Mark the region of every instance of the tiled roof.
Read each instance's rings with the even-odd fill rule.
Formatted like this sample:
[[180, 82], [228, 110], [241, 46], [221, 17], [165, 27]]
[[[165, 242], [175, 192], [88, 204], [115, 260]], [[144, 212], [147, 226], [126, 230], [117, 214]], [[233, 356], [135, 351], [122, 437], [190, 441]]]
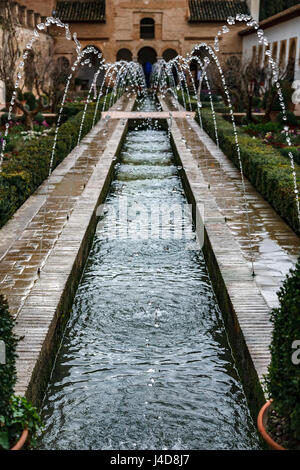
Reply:
[[66, 22], [71, 21], [79, 22], [84, 21], [90, 21], [105, 22], [105, 0], [99, 0], [87, 1], [57, 1], [56, 13], [57, 17]]
[[238, 13], [245, 14], [249, 14], [249, 9], [246, 0], [189, 0], [190, 17], [188, 21], [193, 22], [220, 21], [226, 21], [229, 16], [234, 16]]

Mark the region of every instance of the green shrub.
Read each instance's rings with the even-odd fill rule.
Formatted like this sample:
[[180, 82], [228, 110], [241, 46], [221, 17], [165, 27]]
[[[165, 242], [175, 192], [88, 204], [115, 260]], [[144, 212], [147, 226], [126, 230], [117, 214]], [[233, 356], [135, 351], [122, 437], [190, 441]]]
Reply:
[[[244, 133], [240, 128], [238, 131], [239, 141], [244, 174], [262, 195], [289, 224], [294, 229], [296, 233], [300, 233], [299, 221], [295, 199], [293, 178], [289, 161], [277, 150]], [[220, 147], [223, 151], [234, 163], [239, 169], [239, 163], [233, 131], [232, 125], [217, 115], [216, 120], [217, 120], [218, 134]], [[206, 110], [202, 110], [202, 119], [203, 127], [213, 140], [215, 140], [215, 132], [213, 120], [211, 113]], [[298, 186], [300, 179], [300, 169], [296, 164], [296, 171]]]
[[[2, 114], [1, 119], [1, 125], [4, 126], [8, 121], [8, 112], [4, 112], [6, 113]], [[11, 114], [11, 118], [10, 121], [12, 122], [16, 122], [18, 119], [15, 114]]]
[[279, 150], [281, 154], [287, 158], [289, 158], [289, 152], [291, 152], [293, 154], [294, 162], [300, 165], [300, 146], [296, 147], [288, 147], [280, 148]]
[[251, 123], [244, 127], [244, 131], [252, 135], [263, 134], [267, 133], [268, 132], [277, 132], [281, 130], [283, 126], [278, 123], [280, 122], [273, 122], [269, 121], [271, 122], [257, 124]]
[[300, 341], [300, 256], [298, 262], [294, 270], [290, 270], [289, 274], [286, 278], [278, 294], [280, 306], [272, 310], [271, 315], [271, 320], [273, 324], [272, 342], [270, 347], [271, 355], [271, 362], [268, 369], [268, 375], [266, 379], [266, 386], [268, 394], [273, 400], [273, 405], [278, 414], [288, 420], [291, 431], [298, 440], [300, 438], [300, 364], [293, 363], [292, 356], [295, 351], [293, 344], [295, 340]]
[[24, 95], [24, 99], [25, 99], [27, 104], [30, 109], [30, 110], [34, 110], [36, 107], [36, 99], [35, 95], [31, 92], [25, 92]]
[[5, 364], [0, 364], [0, 375], [1, 379], [0, 384], [0, 449], [9, 449], [16, 443], [24, 429], [27, 428], [31, 438], [31, 445], [34, 445], [34, 435], [38, 430], [42, 428], [42, 423], [36, 409], [23, 397], [18, 397], [13, 394], [16, 381], [16, 369], [15, 365], [16, 357], [16, 346], [18, 340], [13, 331], [15, 322], [9, 312], [8, 304], [3, 295], [0, 294], [0, 340], [4, 341], [6, 349], [6, 359]]
[[[4, 161], [3, 166], [3, 170], [0, 176], [0, 227], [4, 225], [14, 213], [48, 176], [50, 159], [53, 143], [53, 137], [50, 136], [26, 142], [18, 154], [14, 154]], [[77, 144], [78, 135], [83, 114], [82, 110], [62, 124], [59, 129], [53, 167], [54, 168], [62, 161]], [[94, 113], [94, 105], [88, 107], [81, 135], [82, 139], [89, 132], [92, 126]], [[95, 120], [99, 120], [104, 99], [102, 97]], [[109, 105], [109, 95], [107, 98], [106, 107]]]
[[[272, 111], [281, 111], [282, 109], [280, 103], [279, 97], [276, 90], [276, 86], [275, 83], [271, 89], [271, 90], [267, 91], [264, 95], [262, 102], [262, 108], [266, 108], [270, 95], [274, 95], [274, 92], [276, 95], [271, 108]], [[291, 102], [291, 98], [294, 90], [293, 89], [290, 82], [286, 80], [281, 80], [280, 83], [282, 93], [284, 101], [286, 108], [287, 108], [289, 103]]]
[[38, 113], [34, 118], [34, 122], [35, 121], [40, 125], [41, 125], [45, 118], [44, 117], [42, 113]]
[[283, 119], [284, 115], [284, 113], [279, 113], [277, 117], [277, 121], [282, 124], [289, 124], [295, 126], [299, 125], [298, 124], [297, 118], [294, 113], [290, 111], [286, 111], [286, 115], [287, 119], [286, 121]]
[[2, 294], [0, 294], [0, 340], [4, 341], [6, 348], [6, 364], [0, 364], [0, 375], [1, 379], [0, 384], [0, 416], [4, 416], [6, 414], [7, 408], [11, 395], [13, 394], [14, 386], [16, 379], [16, 370], [15, 366], [16, 352], [17, 339], [13, 332], [14, 321], [10, 315], [7, 302]]

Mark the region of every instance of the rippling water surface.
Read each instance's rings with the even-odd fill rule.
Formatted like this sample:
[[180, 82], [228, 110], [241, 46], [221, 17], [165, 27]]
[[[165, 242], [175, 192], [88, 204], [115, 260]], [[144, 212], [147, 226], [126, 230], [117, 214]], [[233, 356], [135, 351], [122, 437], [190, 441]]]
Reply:
[[[120, 164], [109, 194], [102, 225], [97, 231], [84, 273], [79, 286], [65, 334], [43, 405], [42, 412], [46, 427], [44, 435], [40, 439], [38, 447], [48, 449], [254, 449], [259, 446], [255, 427], [249, 413], [244, 393], [235, 368], [221, 316], [206, 269], [202, 253], [199, 249], [186, 249], [186, 243], [183, 239], [163, 238], [134, 240], [124, 236], [124, 224], [120, 221], [116, 230], [114, 216], [122, 201], [157, 207], [159, 203], [184, 205], [185, 200], [166, 132], [152, 129], [129, 132], [122, 151]], [[161, 220], [160, 230], [171, 221]], [[141, 224], [141, 234], [150, 228]]]

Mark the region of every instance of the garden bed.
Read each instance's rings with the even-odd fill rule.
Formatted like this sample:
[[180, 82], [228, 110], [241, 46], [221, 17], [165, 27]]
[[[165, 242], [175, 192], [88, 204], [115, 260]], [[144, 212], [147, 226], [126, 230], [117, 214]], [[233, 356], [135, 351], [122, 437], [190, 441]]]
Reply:
[[[30, 131], [25, 131], [23, 126], [20, 123], [16, 128], [12, 127], [7, 144], [11, 146], [11, 151], [6, 153], [4, 159], [2, 172], [0, 175], [0, 228], [12, 217], [15, 212], [37, 188], [48, 176], [53, 140], [54, 129], [44, 126], [35, 127], [34, 134]], [[53, 165], [53, 169], [64, 159], [77, 144], [78, 135], [83, 114], [84, 103], [78, 103], [76, 106], [72, 105], [76, 112], [67, 120], [61, 126], [58, 132], [57, 142]], [[92, 126], [95, 107], [91, 102], [87, 110], [86, 116], [82, 130], [82, 138], [89, 132]], [[96, 121], [100, 119], [104, 98], [102, 98], [96, 116]], [[109, 103], [109, 95], [105, 106], [107, 107]], [[70, 109], [70, 103], [65, 107]]]
[[[260, 140], [252, 137], [238, 127], [238, 134], [244, 173], [254, 186], [262, 195], [274, 208], [282, 218], [286, 220], [296, 233], [300, 235], [300, 228], [296, 205], [292, 172], [290, 162], [281, 154], [279, 150], [265, 144]], [[234, 163], [239, 168], [239, 164], [232, 124], [226, 121], [221, 116], [216, 116], [220, 148]], [[215, 142], [215, 130], [212, 114], [207, 110], [202, 110], [202, 121], [204, 129]], [[298, 190], [300, 186], [300, 168], [296, 163], [295, 167]]]

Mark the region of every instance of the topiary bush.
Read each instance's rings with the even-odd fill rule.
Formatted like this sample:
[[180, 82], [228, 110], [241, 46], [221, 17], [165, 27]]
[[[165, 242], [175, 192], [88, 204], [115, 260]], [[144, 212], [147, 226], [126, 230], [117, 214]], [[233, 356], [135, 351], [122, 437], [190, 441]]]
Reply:
[[292, 360], [292, 356], [295, 351], [293, 344], [296, 340], [300, 341], [300, 256], [295, 268], [287, 276], [278, 294], [280, 306], [272, 310], [271, 315], [271, 320], [273, 324], [272, 342], [270, 347], [271, 355], [271, 362], [268, 369], [268, 375], [266, 379], [266, 388], [269, 395], [273, 400], [273, 407], [278, 414], [288, 420], [289, 428], [296, 439], [300, 440], [300, 364], [296, 361]]
[[281, 154], [287, 158], [291, 158], [289, 156], [290, 151], [291, 152], [293, 156], [294, 162], [300, 165], [300, 146], [296, 147], [288, 147], [280, 148], [279, 150]]
[[26, 104], [27, 104], [30, 110], [34, 110], [36, 107], [36, 99], [35, 95], [31, 92], [25, 92], [24, 95], [24, 100], [26, 100]]
[[282, 112], [278, 114], [277, 119], [278, 122], [283, 125], [289, 124], [293, 126], [297, 126], [298, 124], [297, 118], [295, 114], [291, 111], [286, 110], [286, 116], [287, 120], [284, 120], [284, 113]]

